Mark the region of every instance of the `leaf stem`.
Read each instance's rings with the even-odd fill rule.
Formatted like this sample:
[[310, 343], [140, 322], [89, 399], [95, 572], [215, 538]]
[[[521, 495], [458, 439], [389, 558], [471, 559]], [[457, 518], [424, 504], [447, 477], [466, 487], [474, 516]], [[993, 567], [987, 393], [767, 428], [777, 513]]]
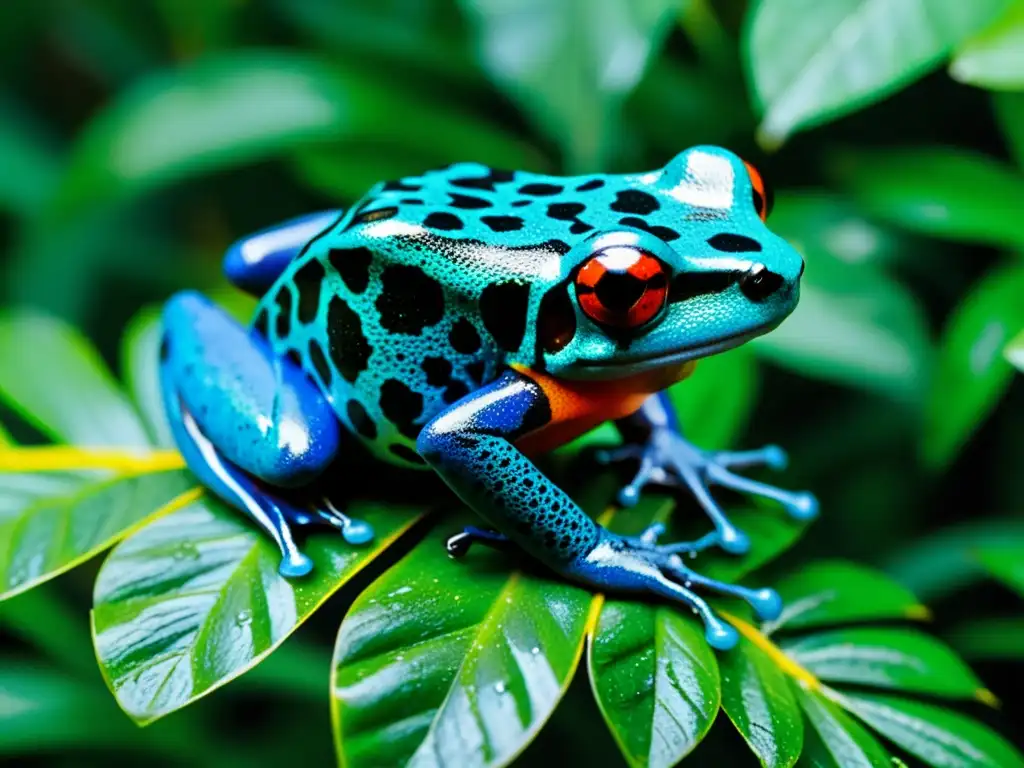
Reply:
[[73, 446], [7, 447], [0, 446], [0, 473], [15, 472], [81, 471], [96, 470], [107, 470], [123, 474], [133, 474], [162, 471], [184, 468], [184, 460], [178, 452], [171, 450], [158, 450], [142, 453], [125, 449], [85, 448]]
[[723, 610], [718, 610], [719, 614], [732, 624], [744, 637], [755, 645], [773, 660], [781, 670], [793, 678], [805, 688], [812, 691], [819, 691], [824, 687], [820, 680], [813, 674], [791, 658], [754, 626], [740, 618]]

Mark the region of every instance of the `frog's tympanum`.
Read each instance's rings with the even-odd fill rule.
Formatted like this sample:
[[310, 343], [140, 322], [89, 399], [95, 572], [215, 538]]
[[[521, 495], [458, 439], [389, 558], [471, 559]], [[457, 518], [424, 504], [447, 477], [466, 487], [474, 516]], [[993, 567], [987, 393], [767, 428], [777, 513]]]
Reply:
[[[702, 616], [710, 644], [725, 649], [736, 641], [735, 631], [717, 617], [698, 593], [706, 590], [745, 599], [761, 618], [775, 617], [782, 607], [775, 591], [719, 583], [686, 566], [681, 556], [712, 546], [742, 554], [750, 544], [707, 491], [713, 485], [775, 499], [795, 518], [812, 517], [818, 505], [810, 494], [784, 491], [737, 474], [742, 468], [783, 465], [785, 456], [777, 446], [741, 452], [707, 452], [685, 441], [662, 390], [689, 375], [700, 357], [727, 350], [776, 327], [796, 306], [803, 263], [799, 254], [765, 226], [772, 196], [755, 168], [724, 149], [702, 145], [681, 153], [660, 170], [642, 174], [560, 177], [496, 170], [469, 162], [377, 185], [353, 209], [308, 215], [241, 240], [225, 256], [228, 278], [261, 299], [251, 327], [245, 328], [193, 291], [174, 296], [165, 308], [160, 378], [175, 438], [190, 467], [212, 491], [256, 521], [280, 546], [282, 575], [301, 578], [313, 567], [292, 538], [296, 525], [332, 524], [352, 546], [372, 540], [373, 530], [323, 498], [310, 503], [308, 491], [325, 472], [345, 473], [344, 437], [353, 435], [380, 461], [436, 472], [488, 525], [454, 535], [448, 549], [459, 555], [472, 543], [519, 547], [564, 577], [606, 592], [654, 594], [685, 605]], [[614, 420], [626, 442], [604, 458], [639, 461], [639, 470], [619, 496], [629, 506], [649, 482], [689, 489], [708, 515], [714, 530], [696, 542], [659, 544], [659, 525], [634, 538], [614, 534], [594, 521], [531, 460], [608, 420]]]

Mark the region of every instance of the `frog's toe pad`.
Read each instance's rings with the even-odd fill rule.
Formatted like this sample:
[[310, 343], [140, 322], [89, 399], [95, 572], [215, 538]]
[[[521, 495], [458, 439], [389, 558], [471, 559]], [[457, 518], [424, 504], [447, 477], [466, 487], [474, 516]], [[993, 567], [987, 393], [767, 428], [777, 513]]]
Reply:
[[307, 556], [299, 552], [295, 552], [282, 558], [278, 570], [279, 574], [285, 578], [298, 578], [306, 576], [313, 570], [313, 561]]
[[375, 533], [373, 527], [365, 521], [349, 518], [341, 529], [342, 535], [345, 541], [351, 545], [358, 546], [366, 544], [373, 540]]

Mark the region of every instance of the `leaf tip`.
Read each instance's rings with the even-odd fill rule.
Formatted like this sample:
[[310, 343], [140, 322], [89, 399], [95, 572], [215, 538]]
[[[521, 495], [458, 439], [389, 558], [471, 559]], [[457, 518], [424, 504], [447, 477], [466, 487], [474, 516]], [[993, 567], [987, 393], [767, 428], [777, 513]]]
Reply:
[[934, 617], [932, 611], [926, 606], [922, 604], [915, 604], [906, 608], [905, 613], [907, 618], [918, 621], [931, 621]]
[[993, 692], [986, 688], [979, 688], [975, 690], [973, 695], [976, 700], [991, 708], [996, 709], [1001, 708], [1001, 702], [999, 699]]

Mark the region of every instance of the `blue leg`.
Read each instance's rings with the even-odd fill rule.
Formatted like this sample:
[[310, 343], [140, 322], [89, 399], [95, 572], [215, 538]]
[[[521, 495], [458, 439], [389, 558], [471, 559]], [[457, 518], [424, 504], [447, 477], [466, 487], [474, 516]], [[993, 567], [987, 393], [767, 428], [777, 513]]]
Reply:
[[658, 594], [697, 612], [705, 623], [707, 640], [717, 648], [729, 648], [737, 641], [736, 631], [716, 617], [697, 589], [746, 599], [762, 619], [777, 616], [782, 607], [776, 593], [769, 589], [753, 590], [708, 579], [687, 568], [677, 554], [657, 545], [657, 528], [635, 539], [617, 535], [597, 524], [515, 447], [517, 440], [545, 426], [551, 414], [550, 403], [539, 385], [523, 373], [511, 371], [443, 411], [422, 430], [416, 446], [422, 456], [469, 506], [502, 533], [470, 528], [455, 538], [457, 551], [475, 541], [493, 544], [515, 543], [563, 576], [603, 591]]
[[451, 557], [460, 558], [466, 555], [473, 543], [481, 543], [499, 550], [508, 550], [512, 544], [511, 540], [503, 534], [499, 532], [474, 526], [466, 526], [463, 531], [448, 538], [446, 548]]
[[736, 452], [709, 452], [701, 450], [684, 439], [667, 396], [663, 392], [648, 399], [636, 415], [618, 424], [628, 444], [598, 455], [604, 463], [639, 459], [639, 468], [632, 480], [620, 490], [619, 499], [624, 506], [631, 506], [637, 502], [644, 487], [651, 484], [685, 487], [700, 503], [715, 527], [715, 533], [696, 543], [662, 548], [668, 551], [694, 551], [716, 544], [731, 553], [742, 554], [750, 548], [749, 538], [731, 522], [708, 490], [710, 485], [717, 485], [741, 492], [765, 497], [779, 502], [793, 519], [806, 520], [815, 517], [818, 510], [817, 501], [811, 493], [787, 491], [737, 475], [732, 469], [762, 466], [781, 469], [786, 465], [786, 454], [777, 446], [767, 446], [761, 449]]
[[331, 407], [294, 362], [275, 358], [264, 339], [246, 330], [200, 295], [184, 292], [172, 298], [164, 309], [164, 340], [161, 352], [160, 373], [164, 402], [176, 442], [189, 467], [211, 491], [252, 518], [274, 538], [282, 553], [281, 574], [288, 576], [306, 575], [313, 565], [295, 545], [292, 526], [326, 523], [340, 529], [349, 543], [363, 543], [373, 536], [367, 524], [346, 517], [332, 506], [319, 500], [315, 504], [302, 500], [302, 490], [337, 457], [341, 429]]
[[310, 241], [340, 220], [343, 211], [331, 210], [297, 217], [239, 240], [230, 247], [225, 256], [223, 266], [226, 275], [233, 284], [255, 296], [262, 296]]

